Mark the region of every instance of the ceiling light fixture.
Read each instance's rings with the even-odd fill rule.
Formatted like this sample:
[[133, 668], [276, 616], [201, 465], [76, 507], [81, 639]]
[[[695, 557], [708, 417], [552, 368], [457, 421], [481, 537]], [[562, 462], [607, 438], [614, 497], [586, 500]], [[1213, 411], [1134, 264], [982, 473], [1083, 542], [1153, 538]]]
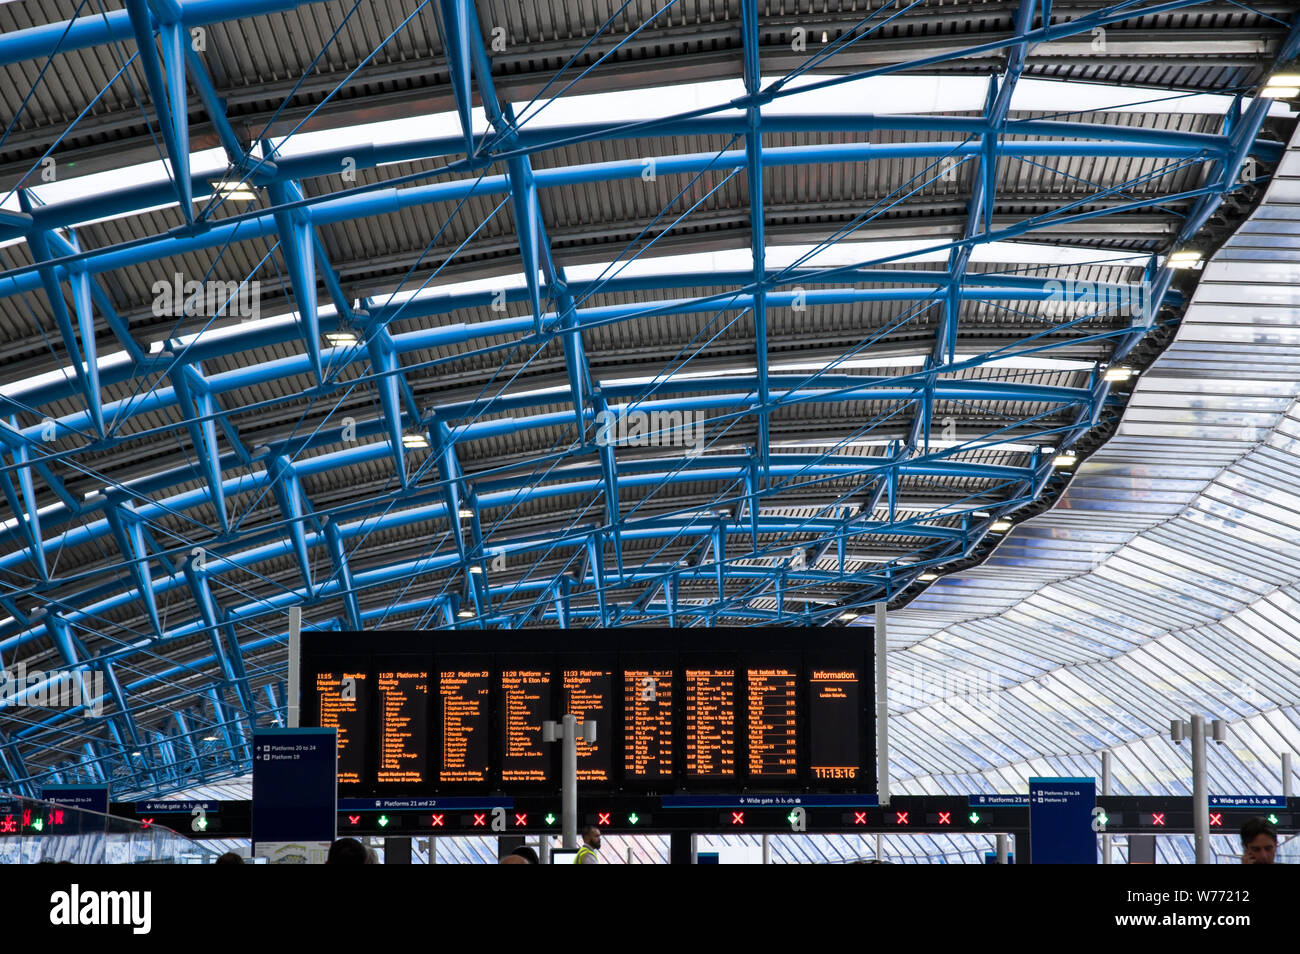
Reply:
[[1167, 265], [1174, 269], [1199, 269], [1203, 263], [1203, 256], [1200, 251], [1193, 249], [1181, 249], [1171, 253], [1167, 260]]
[[1059, 468], [1072, 467], [1077, 461], [1076, 454], [1070, 450], [1056, 456], [1053, 461], [1053, 466]]
[[429, 445], [427, 438], [420, 434], [404, 434], [402, 440], [404, 447], [411, 449], [416, 449], [427, 448]]
[[346, 347], [355, 346], [358, 342], [356, 335], [349, 332], [330, 332], [325, 334], [325, 339], [331, 346], [338, 347]]
[[1136, 374], [1135, 370], [1126, 366], [1115, 366], [1107, 369], [1104, 375], [1104, 379], [1109, 382], [1118, 382], [1127, 380]]
[[1003, 519], [995, 521], [990, 528], [991, 531], [996, 532], [1004, 532], [1010, 529], [1013, 525], [1010, 520]]

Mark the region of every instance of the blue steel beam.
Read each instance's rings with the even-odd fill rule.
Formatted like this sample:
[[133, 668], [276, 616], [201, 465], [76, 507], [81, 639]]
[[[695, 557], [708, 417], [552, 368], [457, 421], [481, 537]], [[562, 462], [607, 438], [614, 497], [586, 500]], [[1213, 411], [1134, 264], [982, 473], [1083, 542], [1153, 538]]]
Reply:
[[755, 353], [757, 365], [759, 408], [757, 415], [757, 451], [762, 481], [766, 483], [769, 477], [768, 458], [770, 447], [770, 434], [766, 290], [763, 283], [766, 267], [765, 251], [762, 122], [759, 94], [761, 86], [757, 0], [742, 0], [741, 11], [744, 52], [743, 75], [746, 92], [752, 99], [746, 110], [745, 163], [750, 211], [750, 246], [753, 263], [753, 316], [755, 331]]
[[[234, 241], [247, 241], [279, 235], [285, 243], [292, 277], [307, 284], [312, 246], [308, 237], [312, 223], [321, 225], [386, 214], [423, 205], [459, 201], [472, 196], [509, 195], [511, 182], [506, 174], [409, 187], [340, 194], [292, 201], [286, 183], [273, 182], [267, 186], [276, 205], [269, 211], [255, 211], [228, 218], [196, 234], [178, 234], [54, 258], [47, 265], [61, 280], [70, 264], [80, 261], [90, 275], [185, 253], [222, 247]], [[849, 143], [806, 147], [775, 147], [762, 149], [761, 166], [772, 167], [830, 163], [857, 163], [875, 159], [938, 158], [980, 149], [979, 143], [914, 143], [892, 144]], [[645, 168], [645, 158], [533, 171], [533, 182], [538, 189], [612, 181], [639, 180]], [[1128, 156], [1141, 148], [1115, 144], [1108, 147], [1073, 143], [999, 141], [995, 148], [1001, 155], [1070, 156]], [[658, 176], [731, 170], [746, 163], [744, 150], [653, 158]], [[1066, 225], [1086, 218], [1168, 204], [1172, 197], [1162, 196], [1027, 226], [1017, 226], [989, 234], [991, 238], [1014, 238], [1037, 227]], [[40, 285], [37, 265], [11, 268], [0, 272], [0, 298], [31, 291]], [[1170, 153], [1170, 158], [1181, 158], [1185, 150], [1151, 146], [1146, 151]], [[302, 294], [314, 297], [314, 282]], [[1193, 197], [1203, 193], [1193, 190], [1182, 194]]]
[[[1071, 156], [1101, 155], [1192, 160], [1221, 158], [1229, 154], [1234, 145], [1223, 135], [1045, 120], [1025, 120], [1016, 123], [1017, 135], [1057, 137], [1077, 142], [1036, 141], [992, 144], [998, 156], [1008, 149], [1018, 155]], [[251, 172], [253, 184], [297, 180], [336, 173], [345, 158], [354, 161], [357, 169], [450, 156], [464, 147], [457, 138], [436, 138], [381, 145], [358, 143], [277, 159], [256, 159], [232, 158], [236, 176]], [[102, 218], [110, 218], [175, 201], [175, 192], [169, 181], [127, 187], [90, 196], [53, 202], [22, 213], [0, 213], [0, 239], [21, 238], [34, 229], [45, 231]], [[766, 116], [764, 126], [771, 133], [840, 133], [921, 132], [979, 137], [984, 131], [984, 120], [939, 116], [876, 116], [869, 114]], [[643, 132], [621, 121], [515, 132], [518, 151], [533, 154], [578, 140], [745, 134], [746, 118], [729, 121], [689, 121]], [[843, 144], [830, 149], [822, 161], [805, 149], [809, 162], [860, 162], [874, 159], [963, 157], [977, 154], [978, 146], [958, 140], [927, 143]], [[1279, 160], [1284, 145], [1274, 140], [1257, 139], [1249, 144], [1249, 153], [1270, 162]], [[199, 198], [214, 195], [208, 174], [192, 176], [191, 189]], [[307, 207], [335, 198], [365, 195], [362, 188], [302, 200]], [[791, 151], [764, 149], [764, 161], [788, 166]], [[541, 171], [543, 187], [551, 183], [549, 170]], [[219, 115], [213, 120], [222, 128]]]
[[[187, 99], [184, 50], [189, 37], [181, 25], [183, 12], [177, 0], [126, 0], [126, 8], [155, 112], [170, 162], [170, 178], [183, 217], [188, 224], [193, 222]], [[161, 63], [155, 43], [155, 18], [163, 52]]]

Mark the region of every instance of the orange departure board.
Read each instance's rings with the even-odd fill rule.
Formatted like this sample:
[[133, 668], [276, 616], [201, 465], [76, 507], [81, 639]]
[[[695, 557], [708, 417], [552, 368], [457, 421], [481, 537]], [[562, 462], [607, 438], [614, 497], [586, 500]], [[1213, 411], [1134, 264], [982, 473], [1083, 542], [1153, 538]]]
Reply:
[[337, 732], [338, 756], [338, 781], [341, 785], [361, 783], [367, 774], [368, 756], [367, 748], [368, 730], [368, 688], [367, 673], [358, 671], [317, 672], [314, 683], [315, 694], [318, 701], [318, 725], [323, 728], [335, 728]]
[[393, 670], [377, 672], [376, 687], [379, 694], [379, 756], [377, 783], [422, 784], [428, 780], [428, 731], [429, 671], [420, 669], [405, 671]]
[[687, 669], [685, 673], [685, 746], [686, 776], [722, 779], [734, 777], [737, 773], [735, 734], [736, 682], [734, 669]]
[[747, 670], [747, 730], [748, 772], [751, 777], [792, 778], [798, 776], [797, 725], [798, 700], [797, 695], [798, 673], [789, 668], [752, 668]]
[[546, 744], [542, 741], [543, 722], [553, 718], [551, 711], [551, 672], [539, 670], [509, 669], [501, 671], [502, 709], [502, 782], [548, 782], [551, 775], [549, 768], [552, 760]]
[[862, 765], [860, 727], [862, 719], [859, 699], [861, 670], [849, 667], [822, 667], [812, 666], [808, 674], [809, 715], [810, 727], [809, 760], [810, 774], [814, 783], [849, 785], [858, 781]]
[[577, 744], [577, 776], [579, 781], [609, 782], [612, 767], [611, 748], [612, 672], [595, 669], [591, 670], [566, 670], [562, 673], [566, 713], [572, 713], [580, 723], [593, 719], [597, 724], [596, 743], [579, 740]]
[[624, 770], [630, 781], [668, 779], [674, 775], [674, 735], [673, 718], [674, 690], [673, 669], [624, 669], [623, 674], [623, 736]]
[[490, 675], [488, 670], [455, 667], [439, 671], [442, 742], [438, 776], [441, 783], [486, 783], [488, 779], [490, 743], [488, 725], [489, 715]]

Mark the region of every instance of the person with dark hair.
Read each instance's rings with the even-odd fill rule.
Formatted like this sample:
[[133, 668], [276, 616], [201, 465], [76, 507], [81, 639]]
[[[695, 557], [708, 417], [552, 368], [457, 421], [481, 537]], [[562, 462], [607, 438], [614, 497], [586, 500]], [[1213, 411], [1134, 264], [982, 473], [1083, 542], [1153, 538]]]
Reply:
[[523, 845], [514, 849], [511, 853], [514, 856], [520, 857], [524, 859], [526, 863], [535, 865], [540, 863], [539, 857], [536, 851], [531, 847], [527, 845]]
[[574, 863], [579, 864], [597, 864], [599, 860], [597, 853], [601, 846], [601, 832], [596, 826], [587, 826], [581, 831], [582, 843], [579, 847]]
[[217, 858], [214, 863], [218, 865], [233, 865], [237, 864], [241, 865], [245, 862], [242, 857], [233, 851], [228, 851]]
[[348, 865], [364, 865], [369, 863], [369, 851], [356, 838], [345, 837], [336, 839], [331, 845], [325, 864]]
[[1246, 820], [1241, 829], [1241, 836], [1243, 847], [1242, 864], [1274, 864], [1278, 838], [1275, 827], [1264, 818], [1257, 817]]

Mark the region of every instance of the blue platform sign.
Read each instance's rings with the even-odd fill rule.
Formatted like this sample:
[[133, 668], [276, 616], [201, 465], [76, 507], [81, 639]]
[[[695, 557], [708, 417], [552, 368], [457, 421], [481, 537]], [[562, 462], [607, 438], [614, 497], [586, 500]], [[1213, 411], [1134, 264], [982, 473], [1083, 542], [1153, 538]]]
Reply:
[[42, 799], [65, 807], [106, 814], [109, 807], [109, 787], [105, 785], [46, 785], [41, 788]]
[[1096, 778], [1031, 778], [1029, 797], [1030, 819], [1030, 863], [1035, 864], [1096, 864], [1098, 855], [1097, 837], [1092, 827], [1093, 811], [1096, 805]]
[[269, 728], [254, 730], [254, 758], [252, 812], [252, 839], [254, 843], [330, 842], [334, 839], [337, 813], [337, 751], [336, 730], [332, 728]]

